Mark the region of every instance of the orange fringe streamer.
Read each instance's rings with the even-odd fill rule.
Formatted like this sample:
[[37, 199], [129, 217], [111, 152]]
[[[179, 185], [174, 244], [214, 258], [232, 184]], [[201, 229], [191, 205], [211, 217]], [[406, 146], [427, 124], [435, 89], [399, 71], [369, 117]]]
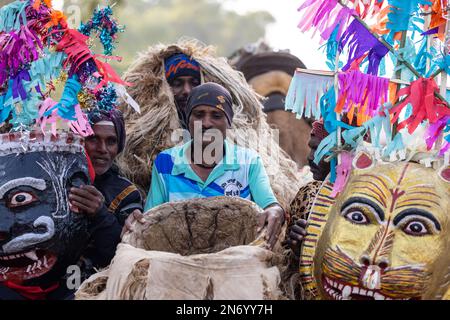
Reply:
[[[38, 10], [42, 3], [42, 1], [40, 0], [35, 0], [34, 5], [33, 3], [33, 8], [36, 10]], [[52, 9], [53, 5], [52, 7], [52, 0], [43, 0], [45, 4], [48, 8]]]

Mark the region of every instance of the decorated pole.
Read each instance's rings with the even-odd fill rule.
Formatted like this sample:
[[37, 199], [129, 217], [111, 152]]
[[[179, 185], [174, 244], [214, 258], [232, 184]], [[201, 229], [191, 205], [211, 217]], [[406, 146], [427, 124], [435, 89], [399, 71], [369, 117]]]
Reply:
[[[335, 63], [334, 86], [335, 92], [335, 96], [338, 97], [339, 93], [339, 64], [340, 54], [339, 50], [336, 54]], [[337, 147], [338, 152], [337, 155], [336, 161], [337, 161], [336, 165], [338, 166], [341, 162], [341, 151], [342, 143], [341, 139], [342, 131], [341, 127], [338, 127], [336, 131]], [[340, 112], [336, 112], [336, 121], [339, 122], [341, 121], [341, 116]], [[348, 0], [342, 0], [341, 4], [346, 7]]]
[[[444, 51], [444, 55], [446, 56], [450, 53], [449, 49], [450, 39], [449, 40], [450, 25], [447, 20], [446, 24], [445, 25], [445, 34]], [[440, 94], [444, 97], [446, 96], [447, 84], [447, 73], [444, 69], [441, 73], [441, 75]]]

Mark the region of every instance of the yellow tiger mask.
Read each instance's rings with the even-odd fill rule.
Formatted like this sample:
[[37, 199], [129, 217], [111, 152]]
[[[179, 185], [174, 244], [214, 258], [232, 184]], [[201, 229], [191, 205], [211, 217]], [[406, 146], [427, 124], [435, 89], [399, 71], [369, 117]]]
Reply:
[[333, 189], [329, 183], [325, 183], [316, 198], [308, 219], [307, 236], [303, 244], [300, 262], [300, 275], [304, 294], [307, 299], [325, 299], [346, 300], [369, 299], [381, 300], [400, 299], [448, 299], [450, 279], [450, 167], [445, 167], [438, 171], [410, 162], [375, 164], [369, 156], [364, 153], [354, 159], [354, 169], [344, 191], [334, 200], [330, 195]]

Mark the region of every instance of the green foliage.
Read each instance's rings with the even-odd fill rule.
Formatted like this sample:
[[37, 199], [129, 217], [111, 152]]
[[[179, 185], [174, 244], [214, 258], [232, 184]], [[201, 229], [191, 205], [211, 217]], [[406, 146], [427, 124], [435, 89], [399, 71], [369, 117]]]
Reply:
[[[126, 26], [125, 33], [119, 35], [119, 45], [115, 54], [123, 57], [123, 61], [119, 63], [113, 62], [111, 63], [120, 73], [124, 71], [134, 59], [137, 53], [156, 43], [172, 43], [184, 36], [195, 38], [207, 44], [216, 46], [218, 55], [227, 56], [239, 48], [249, 43], [255, 42], [264, 37], [266, 25], [275, 21], [270, 13], [263, 11], [254, 12], [243, 15], [224, 9], [220, 0], [89, 0], [64, 0], [65, 8], [82, 3], [79, 8], [82, 16], [82, 21], [86, 21], [90, 18], [93, 11], [98, 5], [114, 4], [114, 11], [119, 23]], [[0, 0], [1, 6], [13, 1], [10, 0]], [[94, 51], [101, 53], [102, 48], [94, 48]]]

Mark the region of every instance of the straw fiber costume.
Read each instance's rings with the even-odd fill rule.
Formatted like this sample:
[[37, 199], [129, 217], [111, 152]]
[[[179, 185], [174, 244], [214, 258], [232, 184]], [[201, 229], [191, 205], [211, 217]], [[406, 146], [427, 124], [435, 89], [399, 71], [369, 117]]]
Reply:
[[[273, 130], [270, 129], [257, 96], [248, 85], [242, 75], [231, 68], [224, 59], [215, 57], [211, 47], [207, 47], [195, 41], [181, 41], [177, 44], [169, 46], [158, 45], [150, 48], [133, 64], [125, 74], [125, 79], [135, 84], [129, 91], [131, 96], [137, 101], [141, 108], [141, 112], [139, 116], [125, 112], [127, 124], [127, 132], [128, 140], [124, 152], [119, 158], [119, 166], [126, 176], [146, 192], [150, 187], [151, 167], [156, 156], [162, 151], [175, 145], [180, 139], [171, 140], [175, 131], [181, 128], [171, 88], [166, 80], [164, 70], [164, 60], [175, 53], [180, 52], [192, 57], [200, 64], [203, 80], [207, 82], [217, 82], [229, 90], [233, 98], [234, 117], [232, 129], [240, 129], [236, 134], [230, 133], [229, 138], [236, 139], [238, 144], [255, 149], [260, 154], [271, 181], [272, 188], [280, 204], [286, 208], [300, 186], [296, 164], [281, 150], [278, 144], [273, 138]], [[258, 148], [258, 142], [267, 144], [267, 148]]]

